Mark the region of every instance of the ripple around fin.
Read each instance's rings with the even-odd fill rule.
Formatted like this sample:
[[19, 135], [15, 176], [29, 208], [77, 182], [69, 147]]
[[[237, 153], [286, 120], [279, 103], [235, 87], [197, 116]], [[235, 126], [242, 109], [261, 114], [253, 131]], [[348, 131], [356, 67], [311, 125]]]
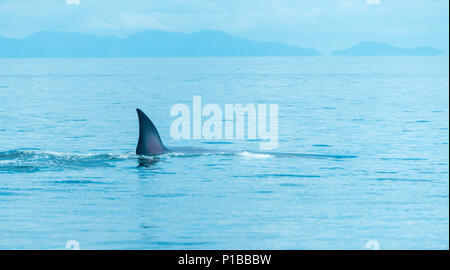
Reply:
[[269, 154], [258, 153], [254, 153], [243, 151], [245, 152], [238, 153], [238, 155], [248, 158], [259, 158], [257, 159], [264, 158], [269, 158], [273, 157], [273, 156]]
[[69, 169], [77, 169], [93, 167], [110, 167], [114, 166], [112, 162], [129, 158], [134, 157], [130, 155], [116, 154], [85, 154], [63, 153], [49, 151], [27, 150], [13, 150], [9, 151], [0, 152], [0, 173], [13, 173], [22, 172], [27, 173], [39, 171], [51, 171]]
[[139, 156], [132, 153], [123, 154], [117, 153], [94, 154], [92, 153], [83, 154], [73, 153], [64, 153], [31, 149], [27, 149], [4, 151], [0, 152], [0, 173], [30, 173], [38, 171], [59, 171], [67, 169], [78, 169], [98, 167], [115, 167], [114, 162], [130, 159], [138, 159], [139, 161], [150, 165], [162, 159], [173, 157], [184, 157], [184, 158], [215, 155], [220, 156], [240, 156], [245, 158], [260, 159], [278, 157], [317, 158], [326, 158], [339, 159], [354, 158], [357, 156], [339, 155], [303, 154], [289, 153], [265, 152], [230, 151], [201, 149], [202, 148], [185, 148], [187, 147], [158, 156]]

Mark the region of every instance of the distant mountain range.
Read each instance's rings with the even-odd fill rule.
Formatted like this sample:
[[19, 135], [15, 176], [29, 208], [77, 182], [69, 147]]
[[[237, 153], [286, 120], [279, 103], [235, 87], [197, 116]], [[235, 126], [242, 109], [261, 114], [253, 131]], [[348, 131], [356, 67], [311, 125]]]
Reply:
[[52, 31], [41, 31], [20, 40], [0, 38], [0, 57], [175, 57], [216, 56], [312, 56], [322, 54], [314, 49], [292, 46], [278, 42], [258, 42], [232, 36], [220, 31], [201, 31], [190, 34], [167, 32], [156, 30], [148, 30], [125, 38], [110, 36], [103, 37], [87, 34]]
[[443, 53], [443, 52], [434, 48], [425, 46], [413, 48], [405, 48], [395, 47], [391, 45], [386, 43], [370, 42], [361, 42], [347, 49], [333, 51], [332, 54], [334, 55], [351, 56], [349, 55], [362, 56], [364, 55], [369, 56], [398, 56], [405, 55], [426, 56], [439, 55]]
[[[232, 36], [224, 32], [208, 30], [188, 34], [162, 31], [158, 30], [148, 30], [143, 32], [131, 35], [125, 38], [121, 38], [114, 36], [99, 36], [72, 32], [44, 31], [38, 32], [22, 39], [12, 39], [0, 37], [0, 58], [43, 57], [179, 57], [224, 56], [316, 56], [322, 54], [314, 49], [288, 45], [280, 42], [258, 42]], [[385, 43], [369, 42], [362, 42], [347, 49], [334, 51], [331, 55], [438, 55], [443, 53], [438, 50], [430, 47], [402, 48], [395, 47]]]

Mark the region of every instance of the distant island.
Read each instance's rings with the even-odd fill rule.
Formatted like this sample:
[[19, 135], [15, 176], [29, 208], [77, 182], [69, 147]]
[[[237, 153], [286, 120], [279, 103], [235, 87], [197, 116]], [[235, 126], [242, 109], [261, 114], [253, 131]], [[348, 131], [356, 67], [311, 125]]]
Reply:
[[[156, 30], [148, 30], [122, 38], [114, 36], [102, 36], [73, 32], [64, 32], [47, 30], [38, 32], [22, 39], [4, 38], [0, 37], [0, 58], [55, 57], [196, 57], [219, 56], [316, 56], [321, 54], [318, 50], [285, 44], [280, 42], [259, 42], [233, 36], [221, 31], [207, 30], [196, 32], [189, 34]], [[403, 55], [430, 56], [444, 54], [440, 50], [426, 46], [411, 48], [404, 48], [396, 47], [386, 43], [372, 42], [361, 42], [351, 47], [343, 50], [335, 50], [331, 54], [337, 56], [395, 56]]]
[[293, 46], [278, 42], [258, 42], [232, 36], [224, 32], [208, 30], [190, 34], [170, 32], [155, 30], [149, 30], [123, 38], [112, 36], [99, 36], [74, 32], [42, 31], [21, 39], [0, 38], [0, 57], [4, 58], [15, 57], [130, 57], [181, 57], [214, 56], [314, 56], [322, 54], [315, 49]]
[[439, 55], [443, 53], [443, 52], [437, 49], [431, 47], [425, 46], [413, 48], [405, 48], [395, 47], [391, 45], [386, 43], [372, 42], [361, 42], [347, 49], [333, 51], [331, 55], [342, 56], [403, 56], [428, 56]]

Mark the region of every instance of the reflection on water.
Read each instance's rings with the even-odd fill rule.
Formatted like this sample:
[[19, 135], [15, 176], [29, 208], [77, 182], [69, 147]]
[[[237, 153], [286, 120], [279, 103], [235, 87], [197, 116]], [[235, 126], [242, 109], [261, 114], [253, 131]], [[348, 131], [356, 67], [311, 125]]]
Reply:
[[138, 158], [139, 167], [151, 167], [156, 163], [160, 161], [160, 158], [156, 157], [154, 157], [150, 159], [148, 158]]

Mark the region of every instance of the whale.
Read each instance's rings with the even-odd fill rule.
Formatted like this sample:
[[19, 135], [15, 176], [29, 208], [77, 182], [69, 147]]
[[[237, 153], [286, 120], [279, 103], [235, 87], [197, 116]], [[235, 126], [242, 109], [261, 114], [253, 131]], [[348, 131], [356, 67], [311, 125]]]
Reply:
[[[147, 115], [140, 109], [136, 107], [139, 123], [139, 137], [136, 149], [136, 156], [157, 156], [170, 153], [193, 155], [217, 154], [221, 155], [248, 154], [265, 155], [279, 157], [290, 157], [313, 158], [328, 158], [337, 159], [354, 158], [358, 156], [350, 155], [338, 155], [316, 154], [285, 153], [276, 152], [254, 151], [225, 151], [218, 149], [206, 149], [194, 147], [166, 147], [163, 143], [156, 127]], [[158, 159], [152, 160], [157, 161]]]

